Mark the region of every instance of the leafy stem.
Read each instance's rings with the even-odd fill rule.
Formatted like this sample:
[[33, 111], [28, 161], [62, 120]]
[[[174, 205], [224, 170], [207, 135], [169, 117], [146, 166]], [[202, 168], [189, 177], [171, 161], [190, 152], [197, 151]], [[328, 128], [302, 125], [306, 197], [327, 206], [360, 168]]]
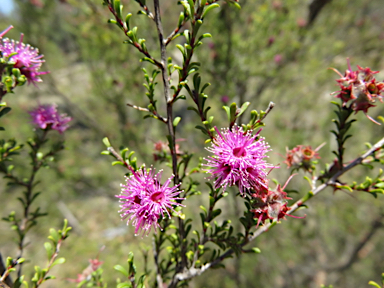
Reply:
[[339, 167], [343, 167], [343, 163], [344, 161], [343, 157], [345, 149], [344, 145], [347, 139], [353, 135], [347, 134], [352, 124], [352, 123], [357, 120], [353, 119], [348, 121], [348, 118], [352, 115], [353, 111], [352, 107], [347, 107], [340, 104], [336, 102], [331, 102], [338, 108], [335, 112], [337, 116], [338, 120], [333, 120], [336, 126], [336, 131], [334, 130], [330, 131], [336, 136], [336, 142], [337, 140], [338, 147], [337, 151], [332, 151], [337, 157]]
[[[46, 137], [49, 129], [43, 131], [38, 130], [34, 139], [31, 139], [27, 142], [31, 150], [29, 154], [32, 167], [29, 178], [21, 180], [21, 178], [13, 174], [13, 165], [8, 165], [5, 163], [12, 161], [11, 156], [19, 154], [17, 151], [23, 146], [17, 146], [15, 141], [11, 140], [7, 142], [3, 142], [1, 149], [0, 162], [0, 170], [5, 176], [3, 177], [10, 180], [9, 185], [14, 185], [23, 187], [25, 190], [22, 197], [18, 198], [23, 207], [23, 215], [21, 219], [17, 218], [15, 212], [11, 212], [7, 218], [3, 218], [4, 221], [11, 222], [18, 235], [18, 244], [19, 252], [18, 259], [23, 256], [25, 245], [25, 236], [30, 229], [37, 224], [37, 218], [47, 215], [46, 213], [41, 213], [39, 207], [34, 211], [31, 212], [31, 208], [33, 203], [40, 194], [40, 192], [34, 192], [34, 189], [40, 181], [36, 181], [36, 176], [41, 167], [47, 165], [48, 161], [52, 160], [54, 155], [64, 148], [61, 142], [55, 144], [49, 152], [44, 154], [40, 151], [47, 141]], [[20, 277], [22, 273], [22, 265], [18, 265], [18, 277]]]

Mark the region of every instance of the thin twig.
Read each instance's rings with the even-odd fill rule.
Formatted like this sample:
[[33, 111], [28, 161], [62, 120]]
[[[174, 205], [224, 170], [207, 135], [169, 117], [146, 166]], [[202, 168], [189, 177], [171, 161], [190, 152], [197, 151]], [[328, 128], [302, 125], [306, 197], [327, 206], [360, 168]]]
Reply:
[[364, 236], [357, 244], [352, 253], [348, 253], [349, 255], [348, 260], [344, 263], [340, 265], [328, 267], [323, 268], [327, 271], [343, 271], [347, 269], [352, 266], [353, 263], [358, 259], [359, 253], [363, 248], [380, 228], [384, 226], [382, 222], [383, 221], [383, 217], [384, 215], [381, 215], [371, 223], [371, 226], [369, 230]]
[[155, 20], [153, 13], [149, 10], [148, 5], [147, 7], [144, 3], [143, 5], [140, 1], [138, 1], [141, 7], [144, 9], [145, 15], [147, 15], [150, 19]]
[[[7, 268], [4, 263], [2, 257], [1, 252], [0, 255], [0, 276], [4, 276], [3, 275], [7, 269]], [[2, 281], [4, 281], [6, 285], [11, 286], [12, 286], [13, 282], [11, 276], [9, 275], [5, 278], [6, 279]], [[1, 281], [0, 283], [1, 285]]]
[[[119, 26], [124, 32], [131, 42], [130, 43], [134, 46], [143, 54], [147, 57], [151, 59], [155, 64], [155, 65], [161, 69], [163, 66], [163, 64], [159, 62], [149, 54], [149, 52], [144, 50], [139, 43], [132, 41], [131, 37], [128, 36], [129, 29], [128, 28], [126, 24], [119, 16], [115, 10], [111, 2], [109, 0], [108, 3], [108, 7], [111, 13], [114, 15], [115, 19]], [[156, 20], [155, 18], [155, 21], [157, 24]], [[156, 19], [156, 14], [155, 17]]]
[[167, 119], [168, 129], [171, 140], [170, 147], [172, 159], [173, 172], [174, 176], [174, 180], [175, 184], [178, 184], [179, 180], [177, 173], [177, 156], [175, 150], [175, 133], [173, 125], [173, 119], [172, 98], [170, 94], [170, 89], [168, 77], [168, 73], [166, 67], [166, 47], [164, 43], [163, 29], [161, 21], [159, 0], [154, 0], [155, 16], [155, 21], [158, 32], [159, 41], [161, 53], [161, 72], [163, 82], [164, 90], [164, 95], [167, 105]]
[[139, 111], [147, 112], [152, 114], [154, 118], [159, 120], [165, 123], [167, 123], [167, 119], [161, 116], [156, 113], [155, 112], [157, 111], [152, 111], [147, 108], [142, 107], [134, 105], [134, 104], [127, 103], [126, 105], [135, 109]]
[[182, 23], [181, 22], [180, 26], [176, 27], [171, 33], [164, 41], [165, 46], [166, 46], [171, 42], [173, 38], [183, 27], [187, 21], [187, 19], [184, 19]]
[[271, 101], [268, 106], [268, 107], [265, 112], [264, 116], [259, 120], [262, 121], [263, 121], [271, 111], [274, 107], [275, 105], [275, 103]]

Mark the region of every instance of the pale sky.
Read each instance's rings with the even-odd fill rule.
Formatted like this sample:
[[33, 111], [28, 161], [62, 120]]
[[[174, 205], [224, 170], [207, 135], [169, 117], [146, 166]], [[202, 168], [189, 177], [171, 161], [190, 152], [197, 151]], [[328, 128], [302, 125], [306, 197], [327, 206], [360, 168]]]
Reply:
[[13, 8], [13, 0], [0, 0], [0, 11], [3, 13], [7, 14], [11, 12]]

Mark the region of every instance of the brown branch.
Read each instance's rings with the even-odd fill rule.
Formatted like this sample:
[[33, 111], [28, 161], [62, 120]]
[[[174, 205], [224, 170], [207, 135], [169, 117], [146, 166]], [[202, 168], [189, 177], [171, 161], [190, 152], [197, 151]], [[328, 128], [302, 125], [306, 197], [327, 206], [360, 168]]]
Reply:
[[158, 250], [156, 246], [155, 236], [154, 238], [153, 236], [153, 246], [154, 260], [156, 268], [156, 278], [157, 284], [159, 288], [163, 288], [163, 280], [161, 274], [159, 263], [158, 254]]
[[307, 27], [312, 25], [315, 20], [321, 11], [325, 6], [327, 4], [331, 2], [331, 0], [312, 0], [312, 1], [309, 6], [308, 21]]
[[342, 271], [347, 269], [351, 267], [354, 262], [359, 259], [358, 255], [359, 253], [374, 235], [378, 230], [384, 226], [382, 222], [383, 222], [384, 215], [381, 215], [371, 223], [371, 225], [370, 229], [364, 236], [357, 244], [352, 253], [350, 253], [349, 258], [345, 263], [336, 266], [330, 267], [326, 267], [324, 268], [326, 272]]
[[[166, 46], [164, 40], [164, 34], [161, 20], [160, 11], [160, 5], [159, 0], [154, 0], [155, 21], [157, 29], [161, 55], [161, 72], [163, 83], [164, 92], [164, 96], [166, 101], [167, 109], [167, 123], [169, 135], [169, 144], [172, 160], [172, 167], [174, 178], [173, 180], [175, 185], [179, 183], [179, 177], [177, 169], [177, 159], [175, 139], [175, 130], [173, 124], [173, 98], [170, 93], [170, 88], [169, 77], [166, 64], [167, 62], [166, 50]], [[187, 265], [186, 250], [185, 244], [183, 240], [185, 236], [184, 227], [184, 221], [179, 218], [178, 220], [179, 224], [179, 228], [181, 249], [181, 263], [176, 263], [176, 273], [179, 271], [184, 269]], [[161, 273], [160, 268], [157, 272], [157, 278], [161, 278]], [[159, 288], [164, 288], [160, 286], [160, 281], [158, 281]]]

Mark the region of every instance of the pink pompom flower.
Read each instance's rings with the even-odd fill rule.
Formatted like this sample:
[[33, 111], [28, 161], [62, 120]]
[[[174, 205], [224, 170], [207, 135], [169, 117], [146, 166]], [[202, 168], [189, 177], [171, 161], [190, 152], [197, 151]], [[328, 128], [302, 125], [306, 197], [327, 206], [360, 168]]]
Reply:
[[181, 184], [171, 187], [169, 186], [173, 177], [168, 178], [164, 184], [161, 184], [162, 171], [156, 174], [154, 169], [151, 167], [148, 171], [145, 167], [135, 172], [130, 177], [126, 177], [126, 183], [121, 185], [122, 189], [120, 195], [115, 196], [120, 199], [120, 205], [121, 209], [119, 212], [123, 220], [127, 218], [127, 224], [131, 223], [135, 228], [135, 235], [138, 235], [140, 229], [144, 234], [148, 235], [152, 228], [152, 226], [157, 233], [157, 227], [162, 228], [157, 221], [166, 214], [170, 219], [170, 212], [175, 211], [173, 207], [176, 206], [185, 206], [175, 201], [176, 200], [182, 200], [185, 198], [175, 198], [181, 193], [178, 189]]
[[69, 127], [68, 122], [73, 119], [65, 114], [58, 114], [57, 107], [54, 103], [53, 105], [41, 105], [29, 112], [32, 118], [32, 123], [39, 128], [44, 130], [49, 129], [57, 130], [61, 134]]
[[258, 136], [260, 131], [253, 135], [251, 131], [244, 132], [241, 127], [235, 126], [232, 130], [228, 129], [224, 129], [220, 133], [217, 129], [217, 136], [213, 139], [212, 147], [206, 149], [215, 155], [208, 157], [206, 166], [213, 167], [205, 172], [212, 174], [211, 178], [216, 179], [214, 183], [215, 190], [221, 186], [225, 190], [227, 186], [238, 186], [240, 193], [244, 196], [247, 191], [254, 190], [255, 193], [265, 191], [266, 185], [267, 169], [275, 168], [275, 166], [268, 164], [265, 160], [268, 156], [265, 154], [270, 151], [269, 146], [264, 140], [264, 138]]
[[[50, 72], [39, 71], [42, 65], [42, 63], [46, 61], [42, 59], [44, 55], [39, 55], [39, 50], [27, 44], [22, 43], [23, 39], [23, 34], [20, 35], [20, 41], [16, 41], [6, 38], [0, 39], [0, 51], [5, 58], [9, 57], [9, 61], [15, 63], [13, 67], [20, 69], [21, 74], [23, 74], [27, 79], [29, 83], [42, 82], [40, 75], [46, 74]], [[9, 31], [9, 27], [8, 29], [2, 32], [3, 33]]]

